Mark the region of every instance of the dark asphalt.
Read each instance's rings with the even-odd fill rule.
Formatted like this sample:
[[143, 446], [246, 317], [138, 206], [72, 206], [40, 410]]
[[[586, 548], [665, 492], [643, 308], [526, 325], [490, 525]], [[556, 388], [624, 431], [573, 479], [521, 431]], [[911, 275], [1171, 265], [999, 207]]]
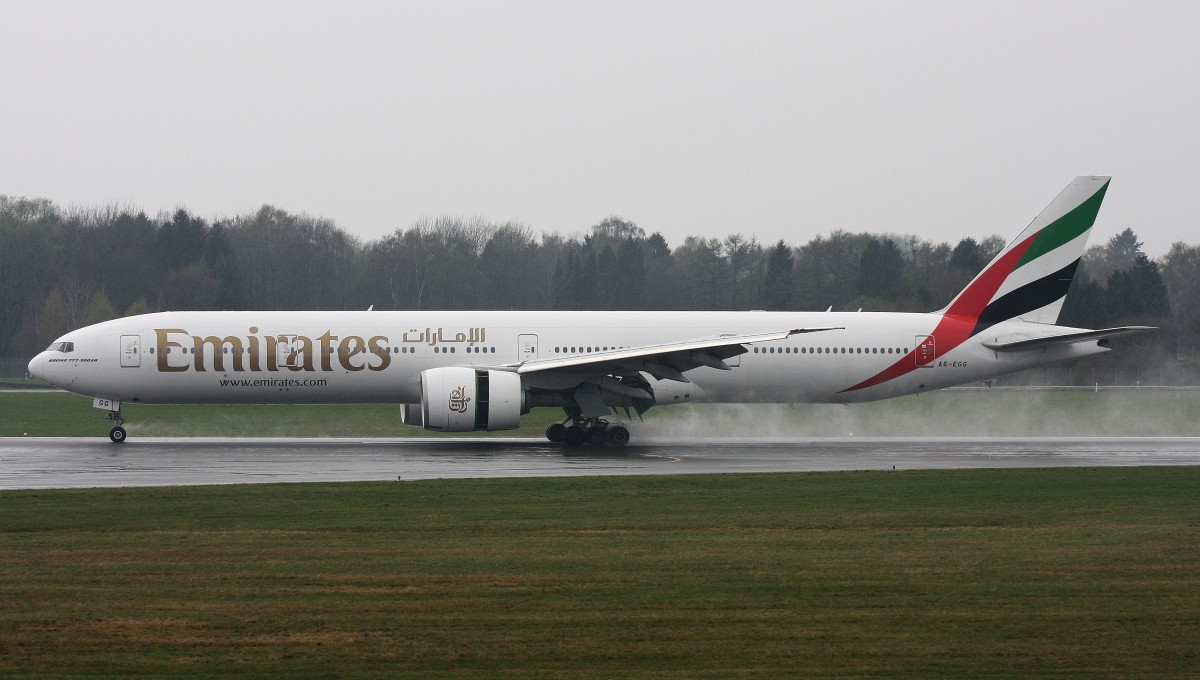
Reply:
[[1165, 465], [1200, 465], [1200, 438], [988, 438], [842, 438], [786, 441], [699, 441], [684, 443], [654, 442], [623, 448], [567, 449], [534, 439], [244, 439], [137, 438], [120, 445], [96, 438], [0, 438], [0, 489], [145, 486], [450, 478], [729, 473], [853, 470]]

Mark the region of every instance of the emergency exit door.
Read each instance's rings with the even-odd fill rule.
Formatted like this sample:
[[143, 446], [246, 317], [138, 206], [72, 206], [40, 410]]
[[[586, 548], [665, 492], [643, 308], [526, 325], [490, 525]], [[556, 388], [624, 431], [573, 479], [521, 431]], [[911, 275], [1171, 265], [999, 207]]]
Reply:
[[916, 336], [915, 340], [916, 344], [916, 349], [914, 353], [916, 365], [920, 367], [928, 366], [932, 364], [936, 358], [936, 345], [934, 336], [929, 335], [927, 336]]
[[280, 334], [277, 336], [276, 349], [276, 366], [280, 368], [289, 368], [295, 366], [298, 358], [297, 356], [300, 346], [297, 335], [291, 334]]
[[518, 362], [522, 362], [534, 360], [538, 359], [538, 339], [536, 335], [528, 334], [526, 335], [519, 335], [519, 341]]
[[123, 335], [121, 338], [120, 348], [121, 362], [121, 367], [140, 367], [140, 335]]

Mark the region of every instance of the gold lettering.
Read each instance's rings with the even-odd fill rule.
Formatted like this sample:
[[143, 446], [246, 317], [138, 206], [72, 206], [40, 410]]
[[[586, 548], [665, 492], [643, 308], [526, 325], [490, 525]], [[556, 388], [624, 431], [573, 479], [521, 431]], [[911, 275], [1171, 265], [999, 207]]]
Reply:
[[305, 336], [295, 336], [295, 342], [299, 343], [300, 347], [294, 347], [288, 362], [288, 368], [293, 371], [314, 371], [313, 356], [313, 340]]
[[233, 358], [233, 371], [243, 371], [243, 360], [242, 356], [243, 346], [241, 339], [235, 336], [228, 336], [224, 338], [219, 338], [215, 336], [207, 336], [203, 338], [192, 336], [194, 344], [195, 360], [195, 370], [203, 373], [206, 369], [204, 362], [204, 345], [210, 345], [213, 350], [213, 370], [217, 372], [225, 372], [224, 349], [226, 345], [230, 345]]
[[368, 364], [368, 369], [374, 371], [381, 371], [387, 368], [391, 361], [390, 349], [387, 345], [389, 339], [385, 336], [372, 336], [368, 342], [371, 352], [381, 360], [377, 366]]
[[258, 333], [259, 329], [255, 326], [251, 326], [248, 331], [252, 334], [248, 337], [250, 350], [250, 371], [260, 371], [260, 348], [259, 339], [253, 335]]
[[321, 360], [321, 370], [328, 371], [332, 370], [331, 364], [333, 348], [333, 343], [338, 340], [338, 336], [332, 335], [331, 331], [327, 331], [319, 337], [320, 342]]
[[160, 372], [180, 372], [188, 370], [186, 365], [178, 366], [171, 366], [169, 362], [169, 354], [170, 348], [177, 348], [182, 349], [182, 344], [169, 340], [169, 334], [181, 334], [186, 335], [187, 331], [183, 329], [178, 329], [171, 328], [167, 329], [155, 329], [156, 337], [156, 341], [157, 367]]
[[[351, 372], [385, 370], [393, 360], [389, 337], [382, 335], [370, 336], [369, 340], [353, 335], [340, 338], [329, 329], [316, 338], [289, 334], [258, 336], [259, 327], [250, 325], [247, 337], [233, 336], [222, 337], [190, 335], [187, 330], [176, 328], [155, 329], [156, 339], [157, 367], [160, 372], [181, 372], [192, 370], [199, 372], [260, 371], [265, 357], [265, 371], [289, 370], [310, 372], [335, 370], [337, 366]], [[458, 338], [446, 339], [443, 333], [427, 329], [421, 336], [435, 341], [456, 342]], [[185, 357], [182, 363], [171, 364], [171, 352], [194, 355], [190, 361]], [[189, 345], [172, 336], [181, 336], [190, 340]], [[212, 355], [211, 362], [206, 356], [210, 349]], [[336, 366], [333, 357], [334, 353], [337, 357]]]
[[365, 346], [365, 342], [363, 338], [358, 336], [346, 336], [339, 345], [339, 361], [342, 367], [347, 371], [360, 371], [365, 368], [361, 365], [354, 365], [351, 360], [353, 356], [359, 353]]

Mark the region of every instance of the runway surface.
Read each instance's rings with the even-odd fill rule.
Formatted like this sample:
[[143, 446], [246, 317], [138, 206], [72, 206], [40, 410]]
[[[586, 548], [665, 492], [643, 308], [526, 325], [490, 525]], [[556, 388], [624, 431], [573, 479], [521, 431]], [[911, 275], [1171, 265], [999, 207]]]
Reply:
[[351, 439], [139, 438], [120, 445], [94, 438], [0, 438], [0, 489], [103, 487], [455, 478], [727, 473], [854, 470], [1163, 465], [1200, 465], [1200, 438], [1004, 438], [845, 438], [790, 441], [714, 441], [679, 443], [660, 442], [622, 448], [567, 449], [536, 439]]

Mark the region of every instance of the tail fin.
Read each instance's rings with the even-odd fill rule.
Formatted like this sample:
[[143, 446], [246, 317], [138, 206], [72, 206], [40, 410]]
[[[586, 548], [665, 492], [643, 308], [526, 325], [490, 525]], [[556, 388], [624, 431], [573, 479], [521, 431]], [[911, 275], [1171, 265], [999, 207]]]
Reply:
[[1014, 318], [1039, 323], [1052, 324], [1056, 322], [1111, 178], [1107, 177], [1085, 176], [1075, 178], [1021, 233], [998, 254], [941, 313], [945, 315], [976, 320], [975, 334], [999, 322]]

